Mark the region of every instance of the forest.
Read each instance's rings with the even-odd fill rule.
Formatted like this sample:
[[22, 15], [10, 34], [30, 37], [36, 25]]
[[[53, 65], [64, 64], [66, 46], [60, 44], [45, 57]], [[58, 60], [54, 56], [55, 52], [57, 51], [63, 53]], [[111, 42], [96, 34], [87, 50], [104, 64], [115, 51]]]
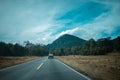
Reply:
[[0, 56], [43, 56], [48, 55], [48, 50], [46, 46], [44, 45], [37, 44], [33, 44], [28, 41], [23, 42], [26, 44], [24, 46], [17, 43], [15, 44], [10, 43], [0, 42]]
[[28, 41], [23, 42], [26, 44], [24, 46], [17, 43], [15, 44], [2, 42], [1, 40], [0, 45], [0, 56], [45, 56], [49, 54], [49, 53], [53, 53], [53, 54], [58, 56], [67, 55], [104, 55], [111, 52], [120, 52], [120, 36], [116, 37], [118, 38], [111, 39], [111, 37], [103, 38], [99, 39], [96, 41], [93, 39], [91, 39], [87, 41], [81, 46], [76, 46], [69, 48], [57, 48], [51, 49], [46, 46], [47, 45], [35, 44], [31, 43]]
[[111, 39], [111, 37], [103, 38], [99, 39], [96, 41], [93, 39], [91, 39], [87, 41], [81, 46], [76, 46], [69, 48], [56, 48], [51, 50], [51, 51], [53, 54], [62, 56], [63, 55], [104, 55], [108, 53], [115, 52], [120, 52], [120, 36], [116, 37], [118, 38]]

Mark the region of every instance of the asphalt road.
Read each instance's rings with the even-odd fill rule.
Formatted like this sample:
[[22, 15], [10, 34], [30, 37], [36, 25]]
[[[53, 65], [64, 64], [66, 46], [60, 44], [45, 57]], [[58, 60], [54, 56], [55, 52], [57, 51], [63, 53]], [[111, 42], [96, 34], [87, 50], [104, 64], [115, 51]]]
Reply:
[[43, 57], [43, 58], [38, 59], [25, 63], [14, 66], [1, 70], [0, 71], [0, 80], [91, 80], [91, 79], [76, 71], [70, 67], [66, 65], [58, 60], [54, 59], [48, 59], [47, 57]]

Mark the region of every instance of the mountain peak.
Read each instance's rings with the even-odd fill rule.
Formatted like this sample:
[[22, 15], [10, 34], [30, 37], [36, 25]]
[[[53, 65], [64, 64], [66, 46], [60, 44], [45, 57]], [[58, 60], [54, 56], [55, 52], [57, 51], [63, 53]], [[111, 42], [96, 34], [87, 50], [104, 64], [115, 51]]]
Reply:
[[[62, 36], [71, 36], [70, 34], [63, 34]], [[72, 36], [73, 36], [73, 35]]]
[[65, 34], [59, 37], [59, 38], [54, 41], [53, 42], [53, 43], [48, 46], [51, 48], [70, 48], [74, 46], [81, 46], [85, 41], [86, 43], [86, 41], [77, 37], [73, 35], [67, 34]]

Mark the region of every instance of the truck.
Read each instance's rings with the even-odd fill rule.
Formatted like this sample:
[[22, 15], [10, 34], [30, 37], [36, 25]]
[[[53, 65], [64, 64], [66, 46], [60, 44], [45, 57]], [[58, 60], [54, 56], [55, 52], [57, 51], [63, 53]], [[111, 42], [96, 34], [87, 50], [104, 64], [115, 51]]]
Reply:
[[50, 53], [48, 55], [48, 59], [53, 59], [54, 57], [54, 55]]

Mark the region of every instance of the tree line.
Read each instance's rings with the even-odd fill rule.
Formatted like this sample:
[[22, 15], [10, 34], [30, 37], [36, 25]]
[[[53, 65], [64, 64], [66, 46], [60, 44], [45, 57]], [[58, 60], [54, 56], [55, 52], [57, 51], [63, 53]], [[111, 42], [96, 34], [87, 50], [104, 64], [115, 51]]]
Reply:
[[93, 39], [91, 39], [86, 42], [81, 46], [76, 46], [69, 48], [56, 48], [52, 50], [51, 49], [51, 53], [53, 53], [55, 55], [61, 55], [59, 56], [66, 55], [102, 55], [112, 52], [120, 52], [120, 36], [116, 37], [118, 38], [111, 39], [111, 37], [103, 38], [99, 39], [96, 41]]
[[96, 41], [93, 39], [91, 39], [87, 41], [81, 46], [76, 46], [69, 48], [57, 48], [50, 50], [52, 49], [48, 49], [48, 47], [44, 45], [39, 44], [35, 44], [28, 42], [30, 41], [25, 41], [24, 44], [25, 44], [24, 46], [17, 43], [15, 44], [10, 43], [0, 42], [0, 56], [45, 56], [49, 54], [49, 52], [54, 54], [55, 55], [61, 56], [64, 55], [102, 55], [112, 52], [120, 52], [120, 36], [116, 37], [118, 38], [111, 39], [111, 37], [103, 38], [99, 39]]
[[0, 56], [43, 56], [48, 55], [48, 50], [46, 46], [44, 45], [37, 44], [33, 44], [28, 41], [23, 42], [25, 43], [25, 46], [23, 46], [17, 43], [15, 44], [10, 43], [0, 42]]

